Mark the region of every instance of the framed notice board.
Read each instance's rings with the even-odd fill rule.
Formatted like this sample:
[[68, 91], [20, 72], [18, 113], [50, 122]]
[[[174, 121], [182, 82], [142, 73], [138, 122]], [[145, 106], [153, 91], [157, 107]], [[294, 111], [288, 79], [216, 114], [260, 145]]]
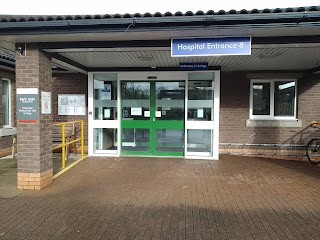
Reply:
[[58, 97], [58, 115], [86, 115], [86, 111], [85, 96], [84, 94], [59, 94]]

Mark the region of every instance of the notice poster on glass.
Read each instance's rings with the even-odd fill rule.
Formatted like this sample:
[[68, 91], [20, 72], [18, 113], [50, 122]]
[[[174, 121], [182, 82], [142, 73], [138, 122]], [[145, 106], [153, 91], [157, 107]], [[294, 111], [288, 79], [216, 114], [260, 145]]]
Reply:
[[85, 99], [85, 95], [79, 94], [59, 94], [58, 97], [58, 115], [86, 115]]
[[142, 108], [140, 107], [131, 107], [131, 115], [134, 116], [141, 116], [142, 114]]
[[111, 114], [111, 113], [110, 109], [104, 109], [104, 118], [106, 119], [110, 118]]
[[111, 84], [104, 84], [104, 88], [99, 91], [101, 91], [100, 100], [111, 100]]
[[197, 118], [203, 118], [204, 116], [204, 110], [202, 109], [197, 109]]

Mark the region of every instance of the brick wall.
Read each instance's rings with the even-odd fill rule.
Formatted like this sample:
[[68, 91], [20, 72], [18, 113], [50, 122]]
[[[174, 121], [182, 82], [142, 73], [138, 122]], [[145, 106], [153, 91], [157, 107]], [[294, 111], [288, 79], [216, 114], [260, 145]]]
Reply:
[[18, 154], [17, 158], [18, 166], [18, 189], [42, 189], [53, 181], [52, 177], [53, 173], [52, 168], [52, 143], [51, 138], [52, 118], [52, 114], [41, 114], [41, 100], [40, 95], [41, 91], [52, 92], [52, 65], [51, 58], [44, 52], [38, 49], [36, 45], [31, 44], [27, 45], [28, 51], [27, 55], [24, 59], [16, 52], [16, 83], [18, 88], [38, 88], [39, 92], [39, 103], [38, 107], [39, 111], [39, 117], [38, 122], [29, 123], [25, 122], [17, 122], [18, 137], [17, 141], [18, 145]]
[[[85, 120], [85, 144], [87, 147], [88, 138], [87, 119], [88, 119], [87, 115], [85, 116], [58, 116], [58, 94], [86, 94], [86, 109], [87, 107], [87, 75], [79, 74], [66, 74], [62, 73], [60, 74], [53, 74], [52, 106], [53, 120], [55, 122], [73, 121], [78, 120]], [[0, 78], [4, 77], [11, 79], [12, 86], [11, 90], [12, 114], [12, 125], [16, 127], [16, 87], [15, 74], [11, 72], [0, 69]], [[12, 137], [0, 137], [0, 149], [8, 148], [12, 146]], [[2, 126], [2, 111], [0, 111], [0, 126]], [[2, 98], [0, 98], [0, 107], [2, 103]], [[0, 84], [0, 92], [2, 90]]]
[[[16, 106], [16, 93], [15, 74], [12, 72], [1, 69], [0, 70], [0, 81], [2, 78], [6, 78], [11, 80], [11, 121], [12, 126], [15, 126], [16, 124], [16, 116], [15, 112]], [[12, 146], [12, 137], [10, 136], [6, 136], [4, 137], [0, 137], [0, 150], [3, 149], [8, 148]], [[0, 128], [2, 128], [2, 111], [0, 111]], [[0, 104], [2, 110], [2, 97], [0, 97]], [[0, 84], [0, 92], [2, 95], [2, 84]]]
[[[249, 109], [250, 81], [247, 77], [247, 72], [221, 72], [221, 94], [220, 117], [220, 143], [238, 143], [261, 144], [300, 144], [305, 145], [313, 137], [318, 136], [318, 131], [312, 128], [306, 130], [302, 130], [314, 120], [320, 121], [320, 104], [318, 104], [320, 97], [320, 75], [311, 75], [298, 79], [298, 87], [297, 106], [298, 104], [297, 118], [302, 121], [302, 128], [296, 128], [264, 127], [246, 127], [246, 121], [249, 117]], [[223, 152], [223, 147], [221, 147], [220, 152]]]
[[[88, 118], [87, 114], [88, 104], [87, 94], [88, 90], [88, 80], [87, 75], [75, 73], [68, 74], [64, 73], [59, 74], [53, 74], [53, 87], [52, 100], [52, 104], [53, 122], [63, 122], [81, 120], [85, 120], [85, 147], [88, 143]], [[58, 116], [58, 94], [85, 94], [86, 108], [86, 116]]]
[[[246, 121], [249, 117], [249, 102], [250, 80], [247, 76], [247, 72], [221, 72], [221, 94], [220, 117], [220, 143], [224, 143], [281, 144], [301, 144], [305, 145], [311, 137], [318, 136], [318, 132], [311, 128], [301, 132], [312, 120], [320, 120], [320, 105], [318, 103], [320, 99], [320, 75], [311, 75], [298, 79], [298, 94], [297, 98], [298, 110], [297, 115], [298, 119], [302, 121], [302, 128], [260, 127], [246, 127]], [[87, 93], [88, 89], [87, 82], [87, 76], [82, 74], [61, 74], [53, 74], [52, 103], [52, 117], [54, 122], [81, 120], [85, 120], [85, 144], [88, 144], [87, 116], [58, 116], [58, 94], [86, 94], [86, 109], [88, 104]], [[11, 72], [0, 70], [0, 77], [4, 77], [12, 79], [12, 96], [13, 108], [12, 115], [13, 123], [16, 122], [15, 118], [16, 94], [14, 76]], [[0, 149], [6, 147], [11, 146], [11, 137], [2, 137], [0, 144]], [[0, 114], [0, 122], [3, 118]]]

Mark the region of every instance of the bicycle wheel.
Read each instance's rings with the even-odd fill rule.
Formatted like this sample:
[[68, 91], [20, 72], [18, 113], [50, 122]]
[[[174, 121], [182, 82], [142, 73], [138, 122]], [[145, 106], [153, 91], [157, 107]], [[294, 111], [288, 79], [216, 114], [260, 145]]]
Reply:
[[320, 162], [320, 140], [318, 139], [313, 139], [309, 141], [306, 148], [306, 154], [309, 161], [314, 164], [319, 164]]

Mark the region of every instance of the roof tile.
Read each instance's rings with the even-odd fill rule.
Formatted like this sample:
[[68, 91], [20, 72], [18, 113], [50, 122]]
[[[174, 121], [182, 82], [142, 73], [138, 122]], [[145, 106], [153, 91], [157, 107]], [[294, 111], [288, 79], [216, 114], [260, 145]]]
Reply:
[[187, 16], [215, 15], [225, 15], [248, 14], [264, 14], [287, 13], [295, 12], [314, 11], [320, 11], [320, 6], [310, 6], [308, 7], [289, 8], [261, 9], [263, 10], [253, 9], [251, 10], [243, 9], [239, 11], [232, 9], [228, 11], [222, 10], [216, 12], [212, 10], [209, 10], [205, 12], [201, 10], [195, 12], [189, 11], [183, 13], [180, 11], [174, 12], [165, 12], [164, 14], [157, 12], [152, 14], [148, 12], [144, 13], [140, 13], [130, 14], [129, 13], [123, 14], [108, 14], [102, 15], [98, 14], [94, 15], [60, 15], [44, 16], [22, 15], [0, 15], [0, 22], [21, 22], [44, 21], [50, 21], [73, 20], [96, 19], [121, 18], [132, 18], [141, 17], [145, 18], [156, 17], [170, 17], [174, 16], [178, 17]]

